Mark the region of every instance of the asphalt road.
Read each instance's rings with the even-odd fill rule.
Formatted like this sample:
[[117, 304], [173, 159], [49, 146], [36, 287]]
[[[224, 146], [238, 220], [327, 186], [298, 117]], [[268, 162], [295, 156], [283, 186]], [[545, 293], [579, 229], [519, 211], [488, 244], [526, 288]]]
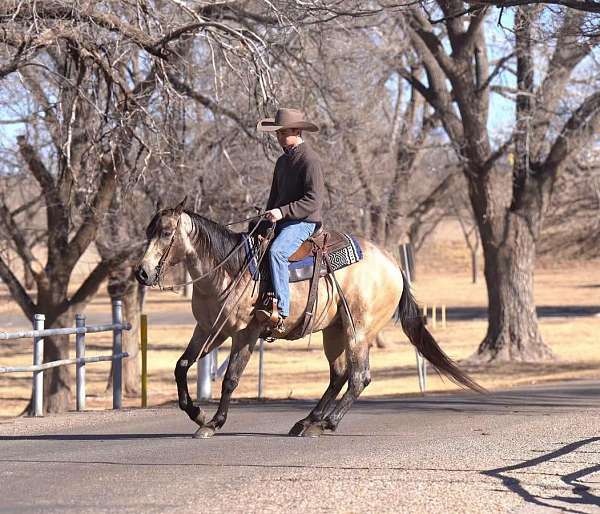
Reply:
[[370, 400], [358, 403], [343, 421], [337, 433], [316, 439], [287, 438], [286, 431], [309, 410], [310, 402], [285, 402], [233, 405], [225, 429], [211, 440], [191, 439], [194, 427], [184, 414], [173, 408], [75, 414], [43, 419], [22, 419], [0, 423], [0, 512], [290, 512], [558, 512], [600, 512], [600, 381], [571, 384], [527, 388], [483, 397], [468, 394]]

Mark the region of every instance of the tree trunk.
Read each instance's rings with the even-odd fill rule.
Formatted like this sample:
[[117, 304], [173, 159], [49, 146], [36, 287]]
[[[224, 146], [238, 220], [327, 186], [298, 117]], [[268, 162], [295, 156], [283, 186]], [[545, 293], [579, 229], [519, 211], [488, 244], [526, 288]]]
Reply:
[[507, 212], [505, 217], [507, 225], [502, 242], [485, 236], [485, 231], [481, 230], [484, 255], [485, 268], [484, 272], [488, 293], [488, 331], [472, 360], [477, 362], [534, 361], [546, 360], [553, 357], [550, 348], [544, 344], [539, 330], [533, 294], [533, 275], [535, 256], [535, 231], [522, 213]]
[[141, 389], [140, 364], [139, 362], [140, 320], [140, 316], [141, 310], [139, 300], [139, 284], [131, 274], [127, 290], [123, 297], [123, 311], [124, 319], [130, 323], [132, 327], [131, 330], [123, 333], [123, 347], [124, 351], [129, 353], [129, 357], [123, 361], [123, 391], [126, 396], [139, 396]]
[[[45, 329], [56, 328], [63, 328], [72, 326], [70, 318], [71, 313], [69, 309], [61, 313], [62, 304], [67, 296], [67, 280], [62, 276], [50, 282], [49, 287], [41, 290], [38, 294], [39, 301], [38, 312], [45, 314]], [[60, 366], [44, 371], [44, 403], [43, 410], [46, 414], [67, 412], [71, 399], [71, 374], [68, 366]], [[43, 359], [44, 363], [70, 358], [69, 343], [69, 336], [44, 337], [44, 352]], [[32, 402], [28, 410], [32, 413], [33, 406]]]
[[475, 284], [477, 283], [478, 273], [477, 249], [471, 249], [471, 257], [472, 279], [472, 283]]
[[[130, 267], [126, 266], [111, 274], [108, 286], [108, 291], [112, 301], [120, 299], [123, 303], [123, 320], [132, 324], [131, 331], [124, 331], [122, 335], [122, 345], [123, 351], [128, 353], [129, 357], [123, 360], [122, 375], [122, 386], [124, 395], [134, 397], [140, 394], [139, 344], [139, 322], [141, 309], [140, 304], [141, 296], [137, 282]], [[112, 364], [107, 385], [107, 390], [112, 389]]]
[[[44, 371], [44, 413], [59, 413], [66, 412], [69, 407], [71, 399], [71, 378], [69, 366], [61, 366]], [[69, 336], [55, 336], [44, 338], [44, 362], [48, 362], [65, 359], [69, 359]], [[59, 328], [63, 326], [56, 323], [52, 328]]]
[[24, 283], [25, 289], [29, 290], [33, 290], [36, 284], [33, 276], [28, 267], [25, 267], [24, 272]]

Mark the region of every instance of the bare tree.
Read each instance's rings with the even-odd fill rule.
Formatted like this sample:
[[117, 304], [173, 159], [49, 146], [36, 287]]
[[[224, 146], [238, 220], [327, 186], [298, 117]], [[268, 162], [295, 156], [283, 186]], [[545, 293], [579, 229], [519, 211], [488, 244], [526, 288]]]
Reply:
[[[33, 208], [28, 199], [18, 207], [3, 204], [0, 223], [27, 271], [36, 281], [37, 298], [29, 294], [5, 260], [0, 258], [0, 275], [25, 314], [31, 319], [35, 312], [45, 312], [48, 326], [66, 326], [74, 310], [80, 311], [95, 293], [103, 280], [132, 253], [131, 243], [111, 245], [101, 261], [74, 292], [70, 291], [72, 273], [79, 259], [94, 240], [108, 217], [124, 213], [109, 212], [119, 190], [126, 196], [157, 171], [171, 168], [172, 143], [168, 105], [179, 97], [177, 85], [169, 82], [180, 62], [178, 43], [201, 34], [205, 43], [193, 55], [210, 56], [213, 49], [219, 52], [219, 60], [232, 66], [243, 64], [248, 71], [239, 78], [263, 103], [269, 99], [271, 88], [268, 63], [264, 59], [265, 42], [260, 35], [243, 26], [243, 21], [261, 18], [237, 5], [217, 4], [191, 10], [179, 1], [155, 2], [152, 9], [120, 2], [103, 2], [102, 9], [94, 2], [40, 1], [33, 3], [9, 1], [0, 6], [1, 51], [0, 78], [4, 78], [4, 84], [26, 100], [19, 118], [25, 125], [28, 134], [18, 136], [11, 169], [32, 177], [31, 193], [40, 197], [44, 212], [44, 237], [37, 241], [48, 251], [45, 264], [32, 249], [33, 241], [28, 231], [29, 220], [23, 215]], [[68, 406], [70, 378], [66, 369], [62, 366], [47, 373], [45, 408], [49, 413], [63, 410]], [[45, 361], [64, 358], [69, 354], [65, 339], [47, 338]]]
[[[443, 28], [434, 28], [427, 14], [419, 8], [410, 10], [405, 29], [427, 72], [427, 84], [406, 68], [402, 72], [405, 79], [416, 87], [436, 111], [461, 163], [481, 236], [485, 262], [485, 274], [488, 292], [489, 320], [488, 332], [477, 353], [477, 358], [485, 361], [543, 359], [552, 355], [538, 331], [533, 294], [533, 271], [535, 252], [545, 205], [548, 201], [552, 184], [568, 158], [592, 138], [599, 119], [598, 92], [592, 92], [577, 104], [570, 106], [567, 117], [560, 102], [568, 87], [575, 67], [587, 57], [596, 43], [577, 41], [577, 30], [585, 23], [585, 15], [574, 11], [551, 14], [559, 25], [545, 75], [538, 79], [539, 87], [534, 87], [532, 60], [535, 42], [532, 32], [540, 15], [540, 9], [521, 7], [516, 10], [514, 48], [492, 67], [488, 61], [488, 50], [484, 34], [485, 10], [478, 11], [467, 20], [456, 16], [463, 8], [463, 2], [438, 2], [439, 11], [444, 18]], [[494, 81], [510, 62], [515, 63], [517, 80], [515, 129], [510, 137], [493, 149], [487, 124]], [[515, 148], [511, 195], [503, 194], [500, 180], [494, 179], [498, 160], [513, 143]]]
[[479, 272], [478, 267], [478, 253], [480, 245], [480, 239], [476, 220], [467, 196], [462, 187], [456, 187], [452, 193], [450, 199], [452, 207], [452, 212], [459, 223], [465, 242], [469, 250], [471, 259], [471, 267], [472, 283], [477, 284]]

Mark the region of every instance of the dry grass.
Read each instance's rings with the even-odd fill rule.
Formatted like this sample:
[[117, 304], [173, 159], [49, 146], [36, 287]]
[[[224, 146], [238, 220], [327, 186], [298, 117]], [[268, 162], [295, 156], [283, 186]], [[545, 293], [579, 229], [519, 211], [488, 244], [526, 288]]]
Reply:
[[[542, 318], [540, 324], [544, 339], [552, 348], [557, 358], [556, 362], [540, 364], [516, 364], [468, 369], [481, 384], [492, 389], [542, 381], [600, 378], [600, 317], [589, 316]], [[450, 308], [485, 308], [487, 300], [483, 279], [476, 285], [470, 283], [470, 258], [456, 222], [449, 221], [441, 224], [434, 237], [420, 253], [420, 265], [413, 289], [419, 302], [440, 305], [444, 304]], [[265, 396], [272, 398], [319, 398], [328, 383], [328, 366], [321, 348], [320, 336], [315, 336], [309, 349], [306, 341], [290, 343], [280, 341], [265, 347]], [[163, 319], [189, 309], [188, 302], [177, 295], [152, 291], [149, 295], [146, 309], [150, 319], [149, 386], [149, 403], [155, 405], [177, 400], [172, 369], [192, 334], [193, 325], [160, 325], [151, 321], [160, 313]], [[538, 307], [558, 307], [597, 306], [600, 310], [600, 268], [597, 262], [577, 263], [556, 263], [540, 262], [535, 277], [535, 296]], [[418, 393], [414, 351], [399, 328], [390, 324], [384, 331], [387, 349], [373, 349], [371, 360], [373, 381], [363, 395], [371, 396]], [[447, 329], [432, 330], [441, 346], [454, 359], [464, 359], [474, 352], [486, 331], [486, 320], [479, 319], [467, 321], [449, 321]], [[30, 396], [31, 378], [25, 374], [0, 374], [0, 416], [12, 416], [22, 411]], [[110, 407], [111, 398], [104, 393], [109, 366], [106, 362], [88, 366], [88, 408], [95, 409]], [[0, 346], [0, 365], [22, 365], [31, 361], [31, 348], [27, 340], [3, 342]], [[258, 359], [256, 355], [251, 361], [236, 393], [237, 398], [256, 397]], [[88, 355], [110, 351], [110, 334], [88, 335]], [[88, 307], [86, 314], [101, 314], [108, 320], [109, 306], [107, 296], [100, 295]], [[453, 384], [430, 373], [427, 388], [433, 391], [456, 389]], [[0, 304], [0, 314], [19, 317], [17, 306], [5, 295], [6, 301]], [[82, 261], [81, 277], [96, 259], [91, 250]], [[189, 371], [190, 389], [194, 397], [195, 367]], [[138, 397], [124, 400], [126, 406], [139, 406]], [[226, 356], [227, 343], [220, 352], [220, 360]], [[214, 391], [218, 398], [220, 384], [215, 384]], [[20, 326], [28, 327], [24, 319]]]
[[[466, 368], [483, 386], [493, 389], [543, 381], [600, 378], [600, 317], [542, 318], [540, 324], [543, 336], [557, 356], [556, 362], [539, 364], [515, 364], [490, 367]], [[270, 398], [318, 398], [328, 383], [328, 367], [322, 351], [320, 337], [315, 336], [309, 348], [306, 340], [291, 343], [280, 341], [265, 347], [265, 395]], [[172, 368], [192, 333], [193, 325], [152, 325], [152, 317], [159, 312], [175, 312], [188, 308], [187, 301], [174, 295], [152, 291], [147, 304], [150, 322], [149, 339], [149, 403], [155, 405], [177, 400]], [[414, 352], [399, 328], [391, 324], [383, 331], [388, 348], [372, 350], [373, 383], [365, 391], [364, 396], [378, 396], [418, 392]], [[599, 304], [600, 274], [597, 267], [590, 264], [570, 271], [542, 270], [536, 274], [536, 299], [539, 306], [582, 306]], [[485, 289], [483, 284], [470, 285], [468, 272], [442, 276], [420, 269], [414, 289], [420, 302], [457, 307], [481, 307], [485, 305]], [[447, 329], [433, 329], [435, 337], [448, 354], [458, 360], [466, 358], [475, 350], [485, 333], [487, 323], [483, 320], [449, 321]], [[0, 416], [17, 415], [25, 406], [30, 393], [31, 378], [24, 374], [0, 375]], [[88, 366], [88, 408], [95, 409], [110, 407], [111, 398], [104, 393], [109, 366], [105, 362]], [[0, 362], [4, 365], [26, 364], [31, 358], [30, 346], [22, 341], [6, 341], [0, 348]], [[235, 396], [239, 398], [255, 398], [257, 390], [258, 360], [256, 355], [251, 361]], [[110, 334], [88, 335], [88, 354], [102, 353], [110, 349]], [[427, 387], [431, 392], [455, 389], [453, 384], [430, 373]], [[108, 312], [108, 298], [99, 295], [87, 312]], [[139, 398], [125, 399], [125, 406], [139, 406]], [[189, 376], [192, 392], [195, 384], [195, 366]], [[227, 343], [220, 353], [220, 360], [226, 356]], [[217, 382], [214, 389], [217, 396], [220, 386]]]

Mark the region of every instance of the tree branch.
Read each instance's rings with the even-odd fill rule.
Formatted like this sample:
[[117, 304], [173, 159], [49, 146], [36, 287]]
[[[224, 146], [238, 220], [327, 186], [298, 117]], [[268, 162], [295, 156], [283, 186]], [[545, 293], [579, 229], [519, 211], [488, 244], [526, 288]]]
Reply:
[[109, 207], [116, 189], [116, 172], [114, 164], [111, 162], [106, 168], [105, 174], [103, 173], [97, 192], [94, 198], [92, 206], [86, 211], [82, 223], [73, 238], [69, 242], [67, 251], [65, 257], [65, 263], [68, 270], [73, 269], [78, 260], [95, 238], [100, 221]]
[[600, 3], [595, 0], [467, 0], [467, 3], [474, 5], [463, 13], [464, 14], [481, 8], [482, 5], [492, 5], [498, 8], [502, 8], [520, 6], [534, 4], [541, 4], [561, 6], [580, 11], [592, 13], [600, 13]]
[[68, 301], [68, 308], [72, 308], [76, 310], [82, 310], [97, 292], [101, 284], [108, 276], [110, 272], [123, 263], [135, 252], [135, 246], [125, 249], [110, 259], [101, 260], [87, 277], [74, 294]]
[[[21, 231], [15, 222], [12, 214], [7, 207], [3, 199], [0, 203], [0, 222], [5, 228], [15, 246], [16, 250], [24, 265], [27, 269], [38, 282], [45, 275], [43, 266], [35, 257], [31, 251], [30, 247]], [[34, 270], [33, 262], [36, 265]]]
[[565, 124], [559, 135], [552, 146], [538, 174], [541, 176], [554, 175], [567, 157], [574, 151], [585, 145], [591, 136], [598, 131], [600, 123], [600, 92], [596, 92], [586, 98]]
[[67, 246], [69, 226], [69, 221], [67, 216], [65, 207], [61, 199], [52, 176], [43, 163], [32, 146], [26, 141], [25, 136], [17, 136], [17, 141], [20, 153], [22, 157], [27, 164], [29, 169], [40, 185], [41, 190], [45, 200], [48, 232], [48, 261], [52, 262], [60, 260], [62, 253]]
[[0, 276], [9, 289], [12, 297], [18, 304], [25, 315], [29, 320], [33, 320], [34, 314], [36, 313], [37, 307], [28, 294], [23, 286], [0, 255]]
[[234, 112], [222, 106], [210, 98], [192, 89], [192, 87], [179, 80], [172, 72], [167, 74], [169, 80], [177, 91], [187, 96], [216, 114], [223, 115], [237, 123], [239, 127], [243, 130], [246, 135], [252, 139], [258, 139], [255, 133], [250, 131], [246, 123]]

